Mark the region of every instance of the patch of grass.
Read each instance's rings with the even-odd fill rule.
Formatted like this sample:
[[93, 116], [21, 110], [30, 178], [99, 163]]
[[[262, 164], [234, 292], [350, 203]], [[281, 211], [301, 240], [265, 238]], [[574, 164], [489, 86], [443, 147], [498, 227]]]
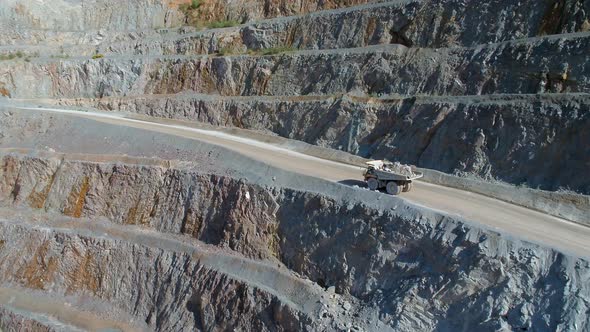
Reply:
[[12, 53], [8, 53], [10, 54], [0, 54], [0, 60], [11, 60], [17, 57]]
[[192, 0], [191, 5], [190, 3], [189, 9], [194, 10], [198, 9], [201, 5], [201, 0]]
[[39, 53], [37, 52], [28, 55], [24, 53], [21, 51], [16, 51], [18, 52], [13, 52], [6, 54], [0, 54], [0, 60], [7, 60], [20, 59], [24, 58], [25, 61], [29, 62], [31, 57], [39, 57]]
[[223, 28], [236, 26], [240, 24], [240, 22], [236, 20], [220, 20], [222, 21], [218, 21], [212, 22], [208, 24], [208, 28], [214, 29], [215, 28]]
[[292, 52], [296, 51], [296, 49], [292, 47], [283, 46], [281, 47], [276, 47], [272, 48], [264, 49], [262, 53], [264, 55], [269, 55], [280, 54], [285, 53]]
[[254, 50], [247, 50], [246, 52], [242, 50], [236, 49], [230, 46], [231, 47], [224, 47], [220, 49], [216, 52], [218, 56], [232, 55], [247, 54], [253, 56], [260, 56], [273, 55], [291, 52], [297, 51], [296, 48], [284, 46], [280, 47], [276, 47], [264, 49]]
[[20, 51], [16, 51], [18, 52], [5, 54], [0, 54], [0, 60], [11, 60], [17, 58], [21, 58], [25, 55]]
[[198, 10], [202, 3], [201, 4], [201, 0], [191, 0], [193, 1], [189, 4], [183, 4], [179, 5], [179, 7], [180, 11], [184, 13], [186, 15], [188, 15], [190, 11]]
[[104, 55], [102, 54], [96, 53], [98, 54], [94, 54], [92, 57], [92, 59], [99, 59], [104, 58]]
[[236, 54], [236, 50], [231, 47], [223, 47], [217, 51], [217, 53], [219, 56], [223, 56]]
[[273, 55], [285, 53], [292, 52], [296, 51], [296, 49], [292, 47], [288, 46], [283, 46], [279, 47], [274, 47], [265, 49], [261, 49], [255, 52], [255, 54], [263, 55]]

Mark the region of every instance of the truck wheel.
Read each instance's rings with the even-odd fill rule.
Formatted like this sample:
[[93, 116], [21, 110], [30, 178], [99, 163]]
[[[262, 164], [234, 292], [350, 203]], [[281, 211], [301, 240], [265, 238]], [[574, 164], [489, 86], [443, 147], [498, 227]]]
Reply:
[[398, 195], [401, 193], [402, 189], [396, 182], [392, 181], [391, 181], [387, 183], [386, 188], [386, 192], [389, 194], [394, 195]]
[[369, 178], [367, 181], [367, 185], [370, 190], [374, 191], [378, 189], [379, 185], [379, 181], [377, 179], [373, 178]]
[[412, 182], [408, 182], [404, 184], [403, 188], [403, 192], [407, 192], [411, 191], [412, 187], [413, 187]]

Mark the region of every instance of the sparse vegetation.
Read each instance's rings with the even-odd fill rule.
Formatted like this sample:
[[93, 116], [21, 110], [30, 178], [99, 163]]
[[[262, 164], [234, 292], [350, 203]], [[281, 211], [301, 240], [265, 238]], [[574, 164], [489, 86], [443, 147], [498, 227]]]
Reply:
[[276, 47], [263, 49], [253, 50], [248, 50], [246, 53], [242, 50], [236, 49], [233, 47], [224, 47], [220, 49], [215, 53], [220, 56], [231, 55], [248, 54], [252, 56], [258, 56], [273, 55], [296, 51], [298, 49], [291, 47], [283, 46], [281, 47]]
[[219, 49], [217, 53], [220, 56], [232, 55], [237, 53], [235, 49], [231, 47], [224, 47], [220, 49]]
[[0, 60], [11, 60], [17, 58], [21, 58], [25, 55], [20, 51], [16, 51], [18, 52], [5, 54], [0, 54]]
[[240, 22], [235, 20], [220, 20], [222, 21], [217, 21], [209, 23], [208, 26], [208, 27], [212, 29], [217, 28], [224, 28], [229, 27], [236, 26], [240, 24]]
[[191, 0], [193, 1], [189, 4], [183, 4], [179, 5], [179, 9], [189, 20], [190, 22], [190, 18], [196, 16], [194, 11], [197, 11], [201, 5], [201, 0]]
[[15, 58], [16, 56], [14, 54], [10, 53], [8, 54], [0, 54], [0, 60], [10, 60]]
[[281, 46], [279, 47], [275, 47], [258, 50], [256, 53], [262, 55], [273, 55], [285, 53], [290, 52], [292, 52], [296, 50], [295, 48], [288, 46]]
[[191, 10], [195, 10], [199, 8], [201, 5], [201, 0], [192, 0], [192, 1], [189, 7]]
[[92, 59], [99, 59], [104, 58], [104, 55], [102, 54], [96, 53], [98, 54], [94, 54], [92, 57]]
[[201, 0], [191, 0], [193, 1], [189, 4], [181, 4], [179, 7], [180, 11], [181, 11], [186, 15], [188, 15], [190, 11], [193, 11], [198, 9], [201, 5]]
[[24, 59], [24, 61], [29, 62], [32, 57], [39, 57], [39, 53], [37, 52], [30, 54], [26, 54], [21, 51], [16, 51], [18, 52], [13, 52], [6, 54], [0, 54], [0, 60], [9, 60], [18, 59]]
[[189, 3], [181, 4], [178, 9], [185, 15], [186, 19], [186, 24], [190, 26], [194, 27], [198, 29], [208, 28], [212, 29], [217, 28], [223, 28], [235, 26], [241, 23], [237, 20], [230, 20], [232, 19], [208, 22], [211, 17], [206, 19], [202, 16], [210, 16], [208, 15], [203, 15], [202, 10], [202, 0], [192, 0], [190, 4]]

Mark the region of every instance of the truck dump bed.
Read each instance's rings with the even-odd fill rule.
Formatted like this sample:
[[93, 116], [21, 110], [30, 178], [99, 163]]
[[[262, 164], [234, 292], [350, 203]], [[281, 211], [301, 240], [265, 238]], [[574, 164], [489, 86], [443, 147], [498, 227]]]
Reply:
[[387, 162], [382, 160], [375, 161], [371, 161], [366, 163], [369, 169], [372, 168], [374, 173], [380, 180], [401, 181], [410, 181], [421, 178], [423, 177], [423, 173], [413, 171], [409, 166], [403, 165], [396, 163]]

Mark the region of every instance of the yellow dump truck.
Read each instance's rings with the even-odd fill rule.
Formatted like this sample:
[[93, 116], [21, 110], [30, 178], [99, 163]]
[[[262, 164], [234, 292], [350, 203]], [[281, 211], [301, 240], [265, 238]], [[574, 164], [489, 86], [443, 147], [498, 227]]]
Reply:
[[370, 190], [377, 190], [381, 188], [385, 188], [387, 193], [393, 195], [398, 195], [402, 192], [409, 192], [412, 188], [412, 181], [423, 177], [422, 173], [413, 171], [411, 167], [409, 166], [382, 160], [373, 161], [367, 162], [367, 168], [364, 173], [364, 179], [367, 185]]

